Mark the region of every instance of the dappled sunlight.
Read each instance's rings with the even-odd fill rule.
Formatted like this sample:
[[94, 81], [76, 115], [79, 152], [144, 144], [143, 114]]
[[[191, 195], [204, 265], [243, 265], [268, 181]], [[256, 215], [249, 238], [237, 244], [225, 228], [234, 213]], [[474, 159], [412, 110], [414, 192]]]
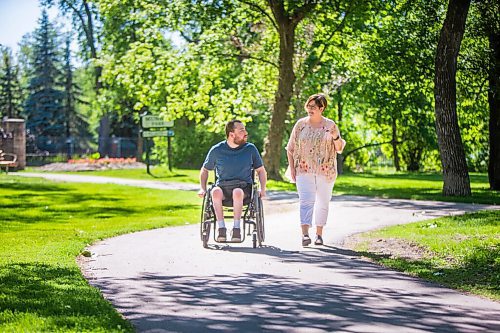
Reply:
[[[459, 306], [451, 307], [445, 304], [437, 304], [435, 294], [416, 291], [404, 291], [377, 287], [371, 288], [348, 285], [317, 283], [305, 284], [300, 280], [286, 276], [252, 273], [237, 275], [217, 275], [209, 277], [193, 276], [170, 276], [159, 274], [145, 273], [127, 280], [120, 279], [99, 286], [112, 301], [121, 299], [119, 308], [140, 331], [159, 329], [186, 332], [202, 331], [207, 332], [245, 332], [266, 331], [270, 332], [321, 331], [359, 332], [369, 327], [405, 330], [437, 331], [441, 332], [462, 331], [468, 328], [479, 330], [489, 329], [496, 312], [486, 308], [473, 312]], [[138, 309], [137, 302], [146, 305]], [[154, 294], [143, 291], [155, 290]]]

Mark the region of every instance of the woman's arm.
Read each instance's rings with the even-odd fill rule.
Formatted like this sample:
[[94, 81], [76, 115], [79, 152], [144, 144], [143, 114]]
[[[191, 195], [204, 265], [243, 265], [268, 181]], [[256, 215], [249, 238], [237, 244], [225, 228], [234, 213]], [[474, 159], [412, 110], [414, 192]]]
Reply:
[[341, 154], [346, 144], [346, 141], [341, 137], [340, 132], [337, 125], [335, 124], [334, 124], [331, 129], [331, 132], [335, 149], [337, 152], [337, 153]]
[[287, 156], [289, 167], [288, 167], [290, 171], [290, 180], [293, 182], [297, 181], [296, 180], [296, 172], [295, 165], [293, 157], [293, 153], [287, 150]]

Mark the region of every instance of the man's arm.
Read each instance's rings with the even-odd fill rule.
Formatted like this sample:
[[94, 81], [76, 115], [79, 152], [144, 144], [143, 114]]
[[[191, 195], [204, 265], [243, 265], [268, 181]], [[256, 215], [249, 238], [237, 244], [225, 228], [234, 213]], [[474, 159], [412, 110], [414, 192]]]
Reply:
[[262, 198], [266, 196], [266, 187], [267, 177], [267, 173], [263, 165], [255, 170], [257, 173], [259, 179], [260, 187], [260, 197]]
[[200, 176], [199, 174], [200, 184], [200, 189], [198, 192], [198, 196], [200, 197], [204, 197], [207, 187], [207, 182], [209, 175], [209, 170], [205, 169], [207, 168], [202, 167], [200, 170]]

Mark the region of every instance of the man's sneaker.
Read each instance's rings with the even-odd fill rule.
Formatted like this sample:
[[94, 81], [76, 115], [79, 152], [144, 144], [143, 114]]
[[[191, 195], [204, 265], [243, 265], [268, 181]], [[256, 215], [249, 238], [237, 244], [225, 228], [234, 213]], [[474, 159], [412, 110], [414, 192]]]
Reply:
[[217, 241], [220, 242], [225, 242], [226, 240], [226, 229], [224, 226], [223, 228], [219, 228], [218, 230], [218, 234]]
[[323, 245], [323, 240], [321, 236], [319, 235], [318, 234], [315, 241], [315, 245]]
[[231, 240], [234, 242], [241, 242], [241, 232], [240, 228], [233, 228], [232, 235], [232, 236]]
[[310, 239], [309, 235], [303, 235], [302, 240], [302, 246], [307, 246], [311, 244], [311, 237]]

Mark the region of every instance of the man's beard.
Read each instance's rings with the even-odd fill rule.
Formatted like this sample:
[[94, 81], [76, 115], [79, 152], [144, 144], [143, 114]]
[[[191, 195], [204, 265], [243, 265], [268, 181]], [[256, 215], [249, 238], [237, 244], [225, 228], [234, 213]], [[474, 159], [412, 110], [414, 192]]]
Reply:
[[235, 138], [234, 143], [240, 146], [246, 143], [247, 142], [247, 138], [243, 137], [245, 138], [240, 139], [242, 140], [238, 139], [236, 139]]

